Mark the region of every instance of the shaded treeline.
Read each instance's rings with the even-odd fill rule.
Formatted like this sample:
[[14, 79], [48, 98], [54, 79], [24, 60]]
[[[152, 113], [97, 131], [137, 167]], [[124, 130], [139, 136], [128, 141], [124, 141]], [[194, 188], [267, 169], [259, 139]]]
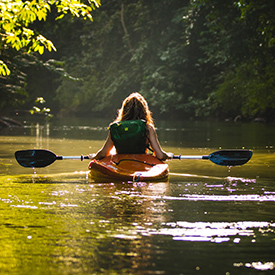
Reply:
[[36, 29], [42, 31], [51, 39], [58, 49], [57, 53], [46, 53], [39, 59], [34, 55], [29, 55], [9, 49], [4, 54], [12, 56], [12, 63], [19, 68], [17, 74], [1, 80], [6, 86], [14, 83], [20, 88], [16, 96], [11, 89], [6, 93], [1, 105], [2, 109], [16, 98], [18, 104], [25, 100], [25, 105], [21, 107], [17, 104], [17, 108], [26, 108], [32, 104], [36, 97], [43, 96], [53, 112], [62, 115], [114, 116], [122, 101], [130, 92], [140, 91], [148, 101], [154, 115], [160, 114], [168, 118], [216, 118], [220, 119], [241, 117], [248, 120], [261, 117], [267, 120], [275, 120], [275, 68], [274, 60], [275, 2], [268, 0], [245, 0], [241, 1], [221, 0], [161, 0], [157, 1], [135, 0], [102, 0], [100, 8], [93, 12], [93, 22], [68, 17], [60, 22], [53, 20], [50, 15], [46, 22], [37, 22]]

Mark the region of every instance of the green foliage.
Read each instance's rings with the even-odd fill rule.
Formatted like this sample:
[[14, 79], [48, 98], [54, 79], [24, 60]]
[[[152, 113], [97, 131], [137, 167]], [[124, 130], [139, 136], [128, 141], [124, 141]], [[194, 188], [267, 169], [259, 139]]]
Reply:
[[91, 11], [100, 5], [100, 0], [88, 0], [89, 4], [85, 4], [77, 0], [71, 1], [39, 0], [26, 1], [18, 0], [3, 0], [0, 4], [0, 86], [1, 90], [0, 101], [1, 99], [0, 108], [2, 110], [9, 106], [17, 106], [23, 103], [25, 98], [30, 94], [26, 92], [27, 82], [27, 68], [31, 65], [43, 66], [49, 70], [57, 72], [66, 77], [71, 77], [61, 68], [56, 68], [56, 62], [52, 60], [44, 61], [40, 60], [36, 54], [45, 55], [45, 48], [49, 52], [57, 50], [54, 44], [39, 31], [39, 24], [45, 24], [52, 18], [56, 25], [57, 20], [62, 18], [66, 14], [70, 14], [72, 18], [77, 17], [92, 20]]
[[10, 74], [10, 71], [6, 64], [1, 60], [0, 61], [0, 75], [1, 75], [5, 76]]
[[[18, 51], [21, 49], [26, 49], [29, 53], [33, 51], [43, 54], [45, 48], [49, 51], [56, 49], [52, 42], [41, 34], [37, 33], [35, 30], [30, 28], [30, 25], [37, 20], [42, 21], [43, 19], [45, 22], [48, 15], [53, 7], [57, 8], [57, 13], [60, 14], [56, 19], [60, 19], [69, 12], [74, 16], [92, 19], [90, 12], [94, 9], [95, 5], [98, 7], [100, 3], [99, 0], [91, 0], [89, 1], [91, 5], [84, 4], [77, 0], [71, 1], [39, 0], [26, 1], [18, 0], [3, 0], [0, 4], [0, 27], [1, 33], [0, 51], [4, 50], [10, 44], [12, 48], [16, 49]], [[11, 72], [7, 69], [7, 65], [1, 60], [0, 66], [2, 75], [7, 75]]]
[[215, 94], [218, 101], [223, 108], [223, 112], [234, 116], [241, 115], [246, 117], [265, 116], [265, 112], [271, 109], [275, 109], [275, 94], [274, 90], [275, 80], [275, 70], [271, 63], [265, 69], [265, 74], [261, 74], [261, 65], [254, 60], [249, 63], [243, 63], [234, 71], [230, 71], [226, 76], [225, 80], [218, 88]]
[[272, 16], [274, 9], [270, 0], [260, 4], [256, 1], [233, 2], [229, 0], [197, 0], [190, 3], [182, 1], [160, 1], [152, 5], [140, 0], [125, 3], [114, 1], [103, 2], [102, 8], [96, 15], [96, 21], [91, 29], [90, 23], [86, 23], [81, 34], [81, 54], [79, 51], [65, 61], [66, 70], [83, 81], [73, 83], [68, 79], [63, 79], [56, 94], [63, 112], [86, 113], [91, 111], [106, 115], [113, 114], [123, 100], [131, 91], [140, 91], [147, 99], [154, 113], [161, 113], [166, 116], [212, 117], [233, 117], [239, 115], [246, 117], [265, 115], [265, 110], [275, 108], [270, 102], [261, 98], [264, 89], [272, 99], [273, 71], [274, 54], [272, 51], [274, 20]]
[[[68, 84], [69, 80], [63, 79], [57, 93], [57, 97], [64, 112], [87, 113], [91, 111], [106, 115], [114, 114], [117, 108], [119, 108], [122, 100], [133, 91], [140, 91], [146, 96], [151, 107], [159, 112], [166, 113], [173, 109], [182, 110], [183, 95], [179, 92], [184, 86], [181, 80], [184, 65], [181, 56], [184, 42], [181, 33], [185, 30], [181, 20], [180, 10], [185, 2], [163, 1], [157, 4], [151, 5], [141, 0], [124, 4], [117, 1], [110, 1], [103, 3], [102, 8], [95, 15], [96, 19], [92, 28], [87, 21], [81, 34], [81, 45], [77, 49], [83, 48], [82, 52], [70, 56], [66, 63], [66, 68], [71, 75], [82, 78], [81, 82]], [[166, 9], [162, 9], [165, 2]], [[175, 108], [175, 100], [178, 103]], [[73, 84], [74, 88], [70, 88]]]
[[31, 115], [36, 114], [40, 114], [45, 116], [45, 120], [48, 122], [53, 116], [50, 112], [51, 112], [51, 109], [47, 107], [44, 106], [46, 102], [44, 98], [43, 97], [39, 97], [35, 100], [35, 104], [39, 106], [33, 106], [31, 110], [30, 111]]
[[[211, 89], [207, 94], [213, 104], [213, 111], [220, 117], [233, 117], [239, 115], [248, 118], [258, 116], [268, 117], [270, 110], [274, 110], [274, 104], [275, 90], [273, 89], [275, 76], [274, 73], [274, 33], [275, 27], [274, 12], [275, 8], [274, 1], [268, 1], [246, 0], [235, 2], [228, 0], [223, 1], [213, 0], [207, 0], [203, 1], [193, 1], [193, 11], [190, 15], [191, 20], [197, 24], [201, 21], [201, 16], [205, 17], [205, 22], [199, 27], [200, 31], [198, 38], [199, 46], [203, 53], [198, 61], [200, 66], [204, 66], [211, 69], [212, 79], [207, 82]], [[191, 36], [195, 33], [191, 31]]]
[[248, 21], [249, 23], [253, 22], [253, 25], [260, 38], [262, 42], [266, 44], [266, 46], [270, 47], [274, 46], [275, 40], [274, 33], [275, 35], [275, 29], [274, 6], [275, 6], [274, 1], [263, 0], [265, 1], [249, 0], [240, 0], [234, 4], [240, 9], [241, 13], [241, 21]]
[[[20, 103], [26, 87], [30, 96], [30, 103], [36, 97], [41, 95], [56, 106], [60, 114], [70, 114], [114, 116], [122, 101], [130, 92], [139, 91], [146, 97], [154, 114], [161, 114], [165, 117], [185, 117], [202, 118], [206, 117], [225, 118], [240, 116], [248, 119], [259, 116], [271, 119], [275, 109], [274, 100], [275, 96], [274, 83], [275, 76], [274, 63], [275, 2], [268, 0], [241, 0], [237, 1], [225, 0], [160, 0], [152, 4], [145, 0], [131, 0], [127, 1], [103, 0], [101, 9], [97, 9], [93, 12], [94, 22], [90, 20], [75, 20], [73, 16], [90, 18], [90, 9], [79, 1], [7, 1], [2, 3], [21, 3], [26, 10], [24, 16], [19, 21], [18, 13], [13, 12], [11, 17], [17, 20], [14, 30], [19, 32], [8, 36], [4, 31], [3, 22], [0, 29], [3, 38], [0, 43], [1, 59], [1, 72], [5, 79], [4, 90], [11, 83]], [[14, 72], [22, 72], [22, 64], [28, 65], [34, 63], [38, 66], [27, 68], [28, 76], [24, 73], [20, 74], [21, 80], [11, 78]], [[51, 39], [59, 50], [55, 53], [53, 44], [48, 43], [42, 34]], [[33, 52], [44, 53], [41, 59], [34, 58]], [[47, 5], [41, 11], [36, 7], [43, 4]], [[24, 58], [14, 50], [19, 49]], [[60, 20], [66, 13], [72, 14]], [[92, 1], [95, 8], [98, 1]], [[49, 69], [47, 73], [41, 67]], [[57, 63], [54, 59], [62, 60]], [[48, 48], [53, 51], [44, 51]]]

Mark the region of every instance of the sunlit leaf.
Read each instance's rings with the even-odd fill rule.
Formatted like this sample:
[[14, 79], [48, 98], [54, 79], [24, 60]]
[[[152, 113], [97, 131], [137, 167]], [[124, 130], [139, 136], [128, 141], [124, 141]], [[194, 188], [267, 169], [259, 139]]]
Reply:
[[39, 49], [38, 50], [41, 55], [44, 53], [44, 47], [43, 46], [39, 46]]
[[10, 74], [10, 71], [6, 64], [1, 60], [0, 61], [0, 77], [1, 75], [6, 76]]
[[35, 102], [38, 103], [42, 104], [46, 103], [45, 99], [43, 97], [40, 97], [36, 98]]

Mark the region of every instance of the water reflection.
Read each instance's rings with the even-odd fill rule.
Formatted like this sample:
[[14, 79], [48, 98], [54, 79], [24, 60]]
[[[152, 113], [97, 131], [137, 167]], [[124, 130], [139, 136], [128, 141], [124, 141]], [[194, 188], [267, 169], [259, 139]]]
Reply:
[[[232, 148], [249, 147], [254, 150], [253, 158], [246, 166], [230, 168], [220, 167], [207, 161], [170, 161], [169, 165], [171, 173], [168, 181], [155, 183], [134, 182], [120, 183], [111, 182], [103, 183], [90, 181], [87, 170], [88, 162], [66, 160], [58, 161], [46, 168], [32, 170], [20, 167], [15, 161], [13, 155], [15, 150], [35, 148], [47, 148], [59, 155], [77, 155], [94, 152], [99, 149], [106, 134], [104, 123], [93, 120], [84, 122], [79, 121], [50, 125], [48, 135], [46, 128], [35, 127], [21, 129], [20, 135], [12, 131], [0, 137], [0, 164], [1, 250], [0, 270], [4, 274], [195, 274], [246, 274], [250, 271], [274, 270], [274, 254], [275, 226], [274, 222], [275, 200], [274, 170], [275, 166], [273, 143], [274, 132], [263, 125], [257, 131], [250, 125], [232, 125], [193, 123], [161, 122], [158, 126], [160, 139], [165, 149], [180, 154], [208, 154], [219, 146]], [[254, 131], [256, 136], [251, 138]]]
[[148, 228], [138, 228], [137, 230], [140, 234], [148, 236], [149, 235], [167, 235], [172, 236], [173, 240], [180, 241], [185, 241], [212, 242], [216, 243], [227, 242], [240, 243], [241, 238], [235, 236], [242, 236], [242, 241], [246, 241], [243, 236], [252, 238], [248, 239], [253, 243], [256, 242], [256, 233], [260, 228], [262, 233], [267, 232], [274, 233], [275, 227], [275, 223], [261, 222], [253, 222], [249, 221], [233, 222], [230, 223], [226, 222], [197, 222], [193, 223], [182, 221], [184, 222], [179, 221], [177, 222], [170, 222], [162, 224], [162, 228], [157, 230]]
[[[11, 209], [15, 210], [14, 216], [20, 215], [20, 219], [15, 220], [10, 217], [6, 220], [4, 234], [10, 234], [11, 230], [18, 229], [13, 235], [20, 242], [21, 252], [17, 252], [17, 257], [23, 257], [26, 252], [30, 255], [43, 255], [43, 261], [39, 265], [49, 271], [54, 270], [64, 274], [91, 273], [101, 272], [117, 274], [126, 273], [134, 273], [138, 270], [151, 270], [151, 272], [163, 272], [171, 269], [163, 264], [168, 260], [172, 265], [172, 269], [176, 269], [176, 264], [180, 259], [180, 251], [194, 251], [190, 254], [184, 254], [185, 259], [178, 270], [186, 270], [190, 272], [196, 268], [205, 269], [210, 258], [204, 255], [205, 259], [200, 258], [199, 262], [195, 264], [193, 255], [197, 251], [214, 251], [211, 246], [194, 247], [194, 243], [200, 244], [219, 245], [228, 243], [232, 246], [227, 248], [227, 259], [221, 261], [228, 271], [243, 262], [246, 267], [250, 261], [243, 261], [241, 256], [233, 256], [232, 249], [241, 249], [255, 245], [261, 245], [274, 237], [275, 222], [249, 219], [256, 216], [253, 210], [269, 211], [273, 216], [274, 206], [266, 205], [250, 204], [254, 201], [244, 200], [237, 206], [235, 201], [217, 201], [207, 200], [195, 201], [191, 199], [181, 200], [183, 192], [196, 195], [211, 192], [214, 197], [217, 192], [228, 192], [222, 183], [204, 182], [191, 183], [187, 182], [169, 183], [95, 183], [77, 184], [75, 180], [79, 175], [74, 178], [72, 173], [64, 182], [54, 184], [44, 183], [37, 181], [31, 186], [20, 183], [22, 188], [18, 188], [18, 180], [5, 185], [5, 194], [1, 192], [1, 200], [4, 217], [8, 217]], [[215, 258], [220, 254], [225, 255], [225, 247], [215, 247]], [[247, 185], [247, 191], [257, 193], [260, 189]], [[35, 272], [32, 268], [18, 264], [24, 271]], [[263, 256], [266, 262], [272, 262], [265, 254], [273, 252], [271, 247]], [[238, 182], [235, 190], [241, 189], [244, 183]], [[11, 257], [8, 247], [4, 245], [7, 256]], [[222, 271], [224, 268], [216, 266], [216, 270]], [[31, 264], [27, 257], [24, 262]], [[151, 268], [152, 263], [156, 264], [155, 268]], [[72, 182], [66, 182], [71, 176]], [[261, 215], [261, 219], [268, 216]], [[225, 264], [229, 261], [232, 265]]]
[[256, 262], [248, 263], [244, 263], [240, 262], [242, 263], [234, 263], [235, 268], [236, 267], [240, 267], [253, 268], [257, 270], [264, 271], [271, 270], [275, 269], [275, 262]]
[[36, 129], [36, 148], [43, 148], [43, 147], [47, 149], [49, 148], [49, 143], [50, 129], [50, 125], [51, 124], [47, 123], [44, 125], [40, 125], [38, 122], [35, 127]]

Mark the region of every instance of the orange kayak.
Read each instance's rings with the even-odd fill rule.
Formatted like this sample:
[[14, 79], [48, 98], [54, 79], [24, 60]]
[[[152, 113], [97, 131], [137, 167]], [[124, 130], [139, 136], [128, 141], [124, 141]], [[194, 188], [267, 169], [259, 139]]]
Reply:
[[92, 160], [89, 165], [91, 179], [97, 181], [109, 180], [114, 181], [157, 181], [165, 179], [168, 177], [168, 171], [169, 173], [168, 165], [155, 157], [151, 155], [145, 154], [118, 154], [108, 156], [100, 160]]

